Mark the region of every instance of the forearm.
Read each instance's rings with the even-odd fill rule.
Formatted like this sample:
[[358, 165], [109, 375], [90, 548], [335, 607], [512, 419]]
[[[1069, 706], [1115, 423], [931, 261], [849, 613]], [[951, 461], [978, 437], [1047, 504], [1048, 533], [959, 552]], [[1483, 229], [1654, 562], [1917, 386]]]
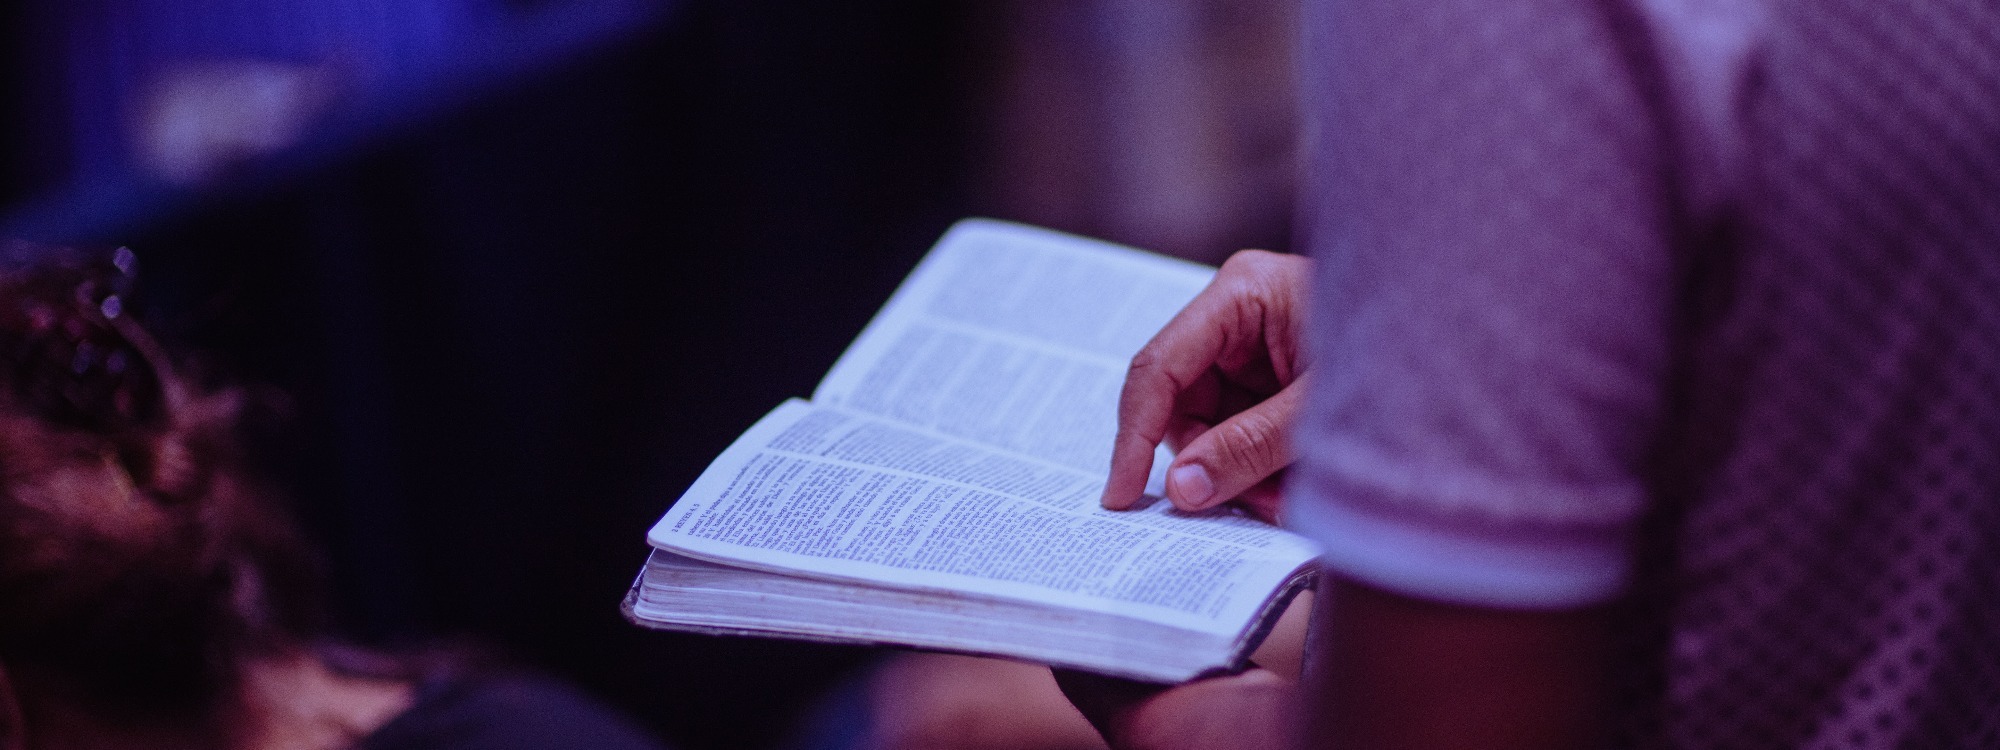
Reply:
[[1331, 577], [1320, 593], [1311, 679], [1315, 684], [1306, 746], [1350, 750], [1386, 748], [1584, 748], [1599, 744], [1604, 693], [1607, 631], [1603, 610], [1513, 611], [1423, 601]]

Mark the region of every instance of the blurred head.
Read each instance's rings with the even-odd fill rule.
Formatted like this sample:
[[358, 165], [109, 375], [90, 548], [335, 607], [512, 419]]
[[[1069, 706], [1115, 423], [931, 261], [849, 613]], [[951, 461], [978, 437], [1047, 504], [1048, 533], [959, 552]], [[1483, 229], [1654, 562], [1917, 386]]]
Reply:
[[244, 467], [237, 421], [245, 401], [237, 389], [203, 387], [178, 374], [171, 357], [133, 320], [127, 302], [136, 264], [128, 251], [95, 252], [16, 245], [0, 246], [0, 672], [33, 733], [36, 716], [52, 712], [133, 726], [155, 723], [220, 721], [247, 660], [297, 646], [317, 628], [317, 577], [313, 559], [267, 489], [251, 479]]

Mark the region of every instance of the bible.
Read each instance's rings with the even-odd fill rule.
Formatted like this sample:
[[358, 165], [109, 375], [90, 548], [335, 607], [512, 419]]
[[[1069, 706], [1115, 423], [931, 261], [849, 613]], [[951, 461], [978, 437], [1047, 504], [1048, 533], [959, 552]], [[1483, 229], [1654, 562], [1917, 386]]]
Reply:
[[1179, 513], [1160, 497], [1168, 454], [1160, 450], [1141, 507], [1116, 513], [1098, 507], [1115, 432], [1118, 397], [1131, 356], [1210, 280], [1212, 268], [1112, 244], [1007, 222], [971, 218], [954, 225], [918, 265], [815, 389], [810, 401], [792, 399], [767, 414], [717, 457], [647, 534], [652, 552], [621, 607], [629, 621], [648, 628], [906, 647], [1004, 657], [1162, 683], [1240, 669], [1293, 595], [1309, 586], [1315, 549], [1308, 541], [1225, 506], [1198, 514]]

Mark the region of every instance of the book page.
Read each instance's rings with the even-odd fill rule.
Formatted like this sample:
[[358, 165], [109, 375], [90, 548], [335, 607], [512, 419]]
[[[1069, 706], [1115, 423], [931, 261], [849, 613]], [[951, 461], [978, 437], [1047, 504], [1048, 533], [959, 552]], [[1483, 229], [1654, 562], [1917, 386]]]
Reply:
[[913, 588], [965, 592], [1137, 618], [1212, 633], [1231, 633], [1241, 627], [1279, 584], [1316, 553], [1303, 539], [1252, 519], [1224, 512], [1197, 518], [1176, 514], [1163, 502], [1139, 511], [1111, 512], [1097, 507], [1101, 476], [857, 412], [793, 400], [774, 410], [722, 454], [648, 534], [654, 547], [737, 565], [819, 577], [877, 582]]
[[876, 414], [1101, 475], [1108, 467], [1115, 429], [1118, 397], [1131, 356], [1209, 282], [1214, 269], [1125, 247], [1037, 228], [989, 220], [966, 220], [953, 227], [920, 264], [819, 385], [813, 401]]

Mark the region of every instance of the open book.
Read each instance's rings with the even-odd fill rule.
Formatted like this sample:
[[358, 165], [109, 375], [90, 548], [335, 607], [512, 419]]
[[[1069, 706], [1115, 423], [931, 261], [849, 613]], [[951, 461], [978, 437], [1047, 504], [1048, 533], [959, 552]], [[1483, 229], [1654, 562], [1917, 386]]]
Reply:
[[1131, 356], [1209, 281], [1213, 269], [1110, 244], [1010, 223], [974, 219], [953, 226], [818, 385], [811, 402], [792, 399], [766, 415], [719, 456], [648, 533], [654, 550], [623, 606], [629, 619], [650, 628], [892, 645], [1001, 656], [1154, 681], [1182, 681], [1210, 671], [1239, 669], [1290, 596], [1306, 585], [1315, 549], [1303, 539], [1229, 509], [1182, 515], [1157, 496], [1168, 455], [1158, 455], [1144, 508], [1115, 513], [1098, 507], [1114, 434], [1118, 394]]

